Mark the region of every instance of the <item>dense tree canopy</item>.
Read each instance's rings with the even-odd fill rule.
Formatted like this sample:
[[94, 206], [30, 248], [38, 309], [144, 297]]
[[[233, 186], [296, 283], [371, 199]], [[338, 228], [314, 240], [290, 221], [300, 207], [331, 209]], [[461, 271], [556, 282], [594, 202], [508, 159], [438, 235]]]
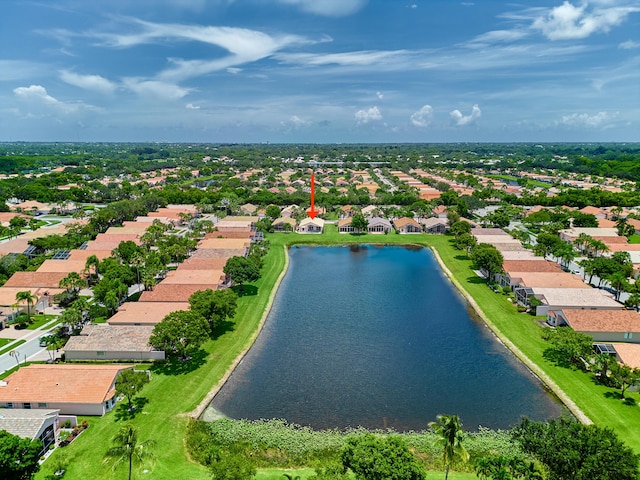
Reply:
[[0, 430], [0, 469], [2, 480], [30, 480], [39, 469], [40, 450], [42, 449], [42, 443], [39, 441], [34, 441], [14, 435], [4, 430]]
[[548, 467], [550, 480], [637, 480], [639, 472], [638, 467], [640, 456], [636, 454], [617, 437], [613, 430], [592, 425], [583, 425], [566, 417], [545, 422], [535, 422], [524, 418], [518, 427], [513, 430], [513, 436], [522, 446], [525, 452], [532, 454]]

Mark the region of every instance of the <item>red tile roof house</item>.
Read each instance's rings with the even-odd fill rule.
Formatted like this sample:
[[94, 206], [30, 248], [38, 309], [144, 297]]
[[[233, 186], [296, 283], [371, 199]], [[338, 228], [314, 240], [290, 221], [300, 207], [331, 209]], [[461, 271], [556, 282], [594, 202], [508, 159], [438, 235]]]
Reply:
[[209, 285], [200, 285], [196, 284], [186, 285], [168, 284], [164, 285], [162, 282], [155, 286], [153, 290], [143, 292], [138, 302], [132, 302], [135, 303], [158, 302], [188, 302], [190, 296], [195, 292], [201, 290], [205, 290], [209, 288], [215, 290], [216, 288]]
[[88, 360], [151, 361], [166, 359], [164, 351], [155, 350], [149, 344], [149, 339], [154, 329], [151, 325], [145, 326], [100, 324], [85, 326], [80, 334], [71, 337], [63, 348], [66, 361], [79, 360], [84, 361]]
[[592, 336], [595, 342], [617, 342], [640, 343], [640, 315], [637, 311], [625, 310], [580, 310], [565, 309], [557, 311], [549, 312], [546, 320], [550, 325], [559, 326], [567, 325], [576, 331]]
[[[137, 302], [125, 302], [119, 308], [117, 313], [108, 319], [107, 323], [112, 326], [154, 326], [162, 321], [168, 314], [176, 311], [189, 309], [188, 296], [182, 301], [173, 301], [169, 300], [150, 302], [141, 300]], [[174, 291], [180, 291], [175, 284], [169, 287], [174, 287]]]
[[337, 225], [339, 233], [360, 233], [361, 231], [360, 229], [356, 229], [351, 225], [353, 218], [354, 217], [346, 217], [339, 220], [338, 221]]
[[397, 231], [401, 234], [415, 234], [423, 232], [422, 226], [414, 219], [407, 217], [402, 217], [393, 221], [394, 226]]
[[16, 371], [0, 382], [0, 407], [9, 408], [27, 408], [58, 409], [61, 414], [102, 416], [113, 408], [116, 403], [115, 380], [120, 371], [132, 367], [124, 365], [63, 365], [31, 364]]

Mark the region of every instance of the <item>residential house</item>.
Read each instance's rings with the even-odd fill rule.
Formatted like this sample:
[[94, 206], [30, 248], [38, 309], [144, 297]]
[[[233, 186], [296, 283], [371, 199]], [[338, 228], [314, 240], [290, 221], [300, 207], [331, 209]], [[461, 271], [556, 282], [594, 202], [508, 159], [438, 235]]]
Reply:
[[555, 311], [567, 309], [594, 310], [622, 310], [622, 305], [613, 298], [613, 296], [600, 289], [590, 288], [564, 288], [560, 289], [556, 288], [533, 287], [531, 292], [541, 303], [536, 309], [536, 315], [546, 315], [551, 311]]
[[322, 218], [317, 217], [313, 219], [307, 217], [301, 221], [298, 227], [298, 233], [305, 234], [319, 234], [323, 233], [324, 226], [325, 222]]
[[420, 220], [425, 233], [432, 234], [443, 234], [447, 232], [448, 226], [448, 220], [445, 216], [444, 218], [438, 217], [428, 217]]
[[[84, 361], [91, 360], [146, 361], [165, 360], [165, 352], [155, 350], [149, 344], [149, 340], [155, 326], [115, 325], [111, 324], [86, 325], [80, 334], [70, 337], [63, 349], [67, 361], [79, 360]], [[145, 305], [156, 307], [158, 303], [150, 304]]]
[[[149, 302], [141, 297], [138, 302], [124, 302], [118, 309], [117, 313], [108, 319], [108, 324], [114, 326], [122, 326], [126, 325], [133, 326], [154, 326], [162, 321], [167, 315], [176, 311], [185, 310], [189, 309], [188, 297], [184, 299], [174, 300], [166, 299], [163, 301], [157, 301]], [[176, 286], [171, 284], [175, 291], [181, 290]], [[154, 291], [142, 293], [151, 293]], [[159, 284], [156, 288], [160, 287]]]
[[347, 217], [340, 219], [337, 224], [339, 233], [360, 233], [360, 229], [356, 229], [351, 225], [352, 223], [353, 217]]
[[32, 440], [39, 440], [43, 445], [38, 455], [42, 456], [49, 450], [51, 446], [56, 444], [57, 438], [56, 434], [59, 428], [59, 410], [55, 409], [34, 409], [12, 408], [0, 409], [0, 431], [3, 430], [13, 435]]
[[377, 234], [384, 233], [388, 233], [393, 230], [393, 226], [389, 220], [376, 216], [367, 218], [368, 223], [367, 228], [368, 233]]
[[131, 367], [123, 365], [90, 365], [68, 364], [53, 365], [47, 364], [31, 364], [16, 371], [0, 382], [0, 408], [49, 409], [58, 409], [61, 414], [102, 416], [116, 405], [115, 380], [120, 371]]
[[594, 342], [605, 343], [617, 342], [640, 343], [640, 314], [636, 311], [623, 309], [615, 310], [581, 310], [564, 309], [547, 313], [547, 321], [550, 325], [559, 326], [568, 326], [577, 331], [593, 337]]
[[290, 217], [283, 217], [278, 218], [271, 223], [273, 227], [275, 232], [291, 232], [296, 230], [297, 226], [297, 222], [294, 218]]
[[[403, 234], [414, 234], [423, 232], [422, 226], [419, 222], [412, 218], [406, 217], [402, 217], [393, 221], [393, 224], [398, 233]], [[438, 226], [443, 223], [438, 219]], [[446, 223], [444, 226], [444, 230], [446, 230]]]

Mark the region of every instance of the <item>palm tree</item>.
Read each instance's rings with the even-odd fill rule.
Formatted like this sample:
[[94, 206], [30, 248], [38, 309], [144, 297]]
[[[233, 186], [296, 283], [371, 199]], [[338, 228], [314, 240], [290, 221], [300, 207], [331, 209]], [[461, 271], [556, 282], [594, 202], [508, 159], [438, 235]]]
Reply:
[[27, 315], [30, 320], [31, 316], [31, 307], [36, 299], [38, 298], [30, 292], [28, 289], [27, 291], [23, 291], [17, 292], [15, 298], [17, 303], [26, 302], [27, 306]]
[[106, 463], [112, 460], [114, 461], [112, 468], [114, 470], [123, 463], [128, 462], [128, 479], [131, 480], [132, 476], [132, 466], [135, 459], [141, 466], [147, 459], [151, 460], [155, 457], [149, 449], [155, 446], [155, 441], [149, 440], [138, 444], [136, 429], [130, 424], [126, 424], [120, 428], [112, 440], [114, 446], [109, 449], [105, 454], [104, 462]]
[[437, 422], [430, 422], [429, 426], [438, 436], [437, 443], [443, 445], [443, 462], [445, 466], [445, 480], [448, 480], [448, 475], [451, 464], [457, 460], [464, 462], [468, 461], [470, 456], [462, 444], [463, 432], [461, 422], [457, 415], [437, 415]]

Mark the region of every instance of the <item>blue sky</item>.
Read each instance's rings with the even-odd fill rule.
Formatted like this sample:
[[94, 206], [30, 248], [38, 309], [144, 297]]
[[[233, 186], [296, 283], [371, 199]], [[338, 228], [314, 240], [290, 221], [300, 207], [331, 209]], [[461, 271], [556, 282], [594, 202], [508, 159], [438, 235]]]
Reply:
[[4, 0], [0, 1], [0, 141], [158, 141], [181, 142], [481, 142], [640, 141], [640, 0], [536, 0], [520, 3], [491, 1], [413, 0]]

